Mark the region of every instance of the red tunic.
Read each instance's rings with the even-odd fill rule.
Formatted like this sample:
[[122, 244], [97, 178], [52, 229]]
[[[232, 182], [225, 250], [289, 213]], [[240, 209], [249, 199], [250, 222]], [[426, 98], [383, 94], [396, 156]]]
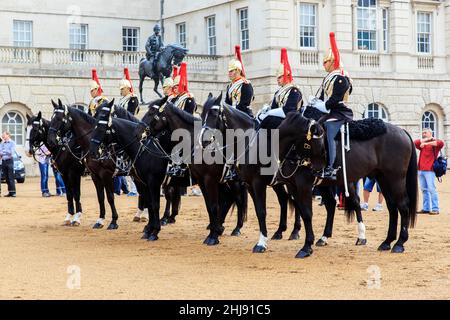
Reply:
[[427, 145], [422, 148], [420, 147], [421, 143], [421, 139], [418, 139], [414, 141], [416, 148], [420, 150], [419, 160], [418, 165], [418, 170], [421, 171], [433, 171], [433, 164], [435, 160], [438, 156], [440, 151], [444, 146], [444, 142], [442, 140], [436, 139], [431, 140], [433, 141], [437, 141], [437, 146], [433, 147], [432, 145]]

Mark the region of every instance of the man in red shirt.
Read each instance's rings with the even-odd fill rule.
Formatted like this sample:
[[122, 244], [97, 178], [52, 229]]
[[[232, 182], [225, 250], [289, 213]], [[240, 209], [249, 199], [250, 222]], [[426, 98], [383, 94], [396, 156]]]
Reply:
[[438, 156], [440, 151], [444, 146], [444, 141], [433, 138], [433, 131], [429, 128], [424, 128], [422, 132], [422, 139], [415, 140], [415, 145], [420, 151], [418, 166], [418, 172], [421, 189], [423, 193], [423, 205], [422, 210], [418, 213], [439, 214], [439, 208], [438, 195], [436, 190], [435, 181], [436, 176], [433, 170], [433, 163]]

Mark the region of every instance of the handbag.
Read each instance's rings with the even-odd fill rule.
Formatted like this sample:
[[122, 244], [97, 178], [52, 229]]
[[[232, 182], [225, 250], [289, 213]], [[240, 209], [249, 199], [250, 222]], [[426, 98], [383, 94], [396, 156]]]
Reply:
[[433, 147], [433, 151], [435, 158], [433, 165], [433, 170], [439, 182], [442, 182], [442, 178], [441, 177], [446, 174], [447, 166], [447, 157], [443, 157], [441, 154], [437, 155], [436, 156], [435, 147]]

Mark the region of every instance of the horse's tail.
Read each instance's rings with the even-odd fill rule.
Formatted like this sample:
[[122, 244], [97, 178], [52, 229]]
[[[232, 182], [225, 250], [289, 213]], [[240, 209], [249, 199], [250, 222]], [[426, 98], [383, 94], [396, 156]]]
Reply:
[[242, 202], [243, 218], [243, 222], [247, 222], [248, 203], [248, 195], [247, 188], [242, 188], [241, 193], [242, 191]]
[[356, 199], [351, 197], [346, 197], [344, 191], [339, 195], [339, 206], [343, 205], [346, 218], [347, 222], [350, 223], [354, 221], [354, 219], [357, 207], [359, 205], [359, 201], [356, 201]]
[[410, 223], [410, 227], [414, 228], [416, 221], [417, 212], [418, 190], [418, 173], [417, 156], [414, 143], [409, 133], [405, 129], [405, 131], [408, 136], [410, 140], [412, 149], [406, 177], [406, 189], [409, 201], [408, 215]]

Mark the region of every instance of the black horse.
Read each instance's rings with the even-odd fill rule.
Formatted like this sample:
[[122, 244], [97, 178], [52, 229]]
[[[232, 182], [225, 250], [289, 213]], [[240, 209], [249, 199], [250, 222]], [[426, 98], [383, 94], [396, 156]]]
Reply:
[[[253, 247], [253, 252], [260, 253], [267, 251], [267, 239], [268, 241], [266, 222], [266, 190], [268, 186], [272, 186], [277, 196], [280, 207], [280, 224], [272, 239], [277, 240], [282, 239], [282, 234], [287, 228], [287, 215], [288, 203], [292, 204], [291, 200], [283, 184], [275, 184], [276, 169], [272, 174], [261, 173], [264, 167], [267, 169], [268, 163], [262, 164], [260, 157], [251, 162], [249, 155], [253, 152], [255, 148], [260, 148], [263, 143], [267, 146], [267, 152], [271, 153], [271, 139], [270, 130], [266, 131], [268, 134], [264, 136], [260, 135], [261, 131], [258, 131], [257, 125], [254, 120], [246, 114], [236, 109], [226, 105], [221, 106], [222, 94], [217, 99], [210, 95], [208, 100], [204, 107], [202, 116], [205, 120], [202, 133], [205, 134], [209, 131], [213, 131], [218, 130], [222, 136], [226, 136], [226, 129], [232, 129], [236, 134], [241, 130], [248, 133], [249, 140], [247, 145], [244, 142], [245, 150], [240, 150], [241, 154], [236, 154], [235, 157], [239, 162], [238, 167], [238, 173], [239, 177], [248, 187], [249, 192], [253, 200], [259, 223], [260, 229], [260, 237], [258, 243]], [[295, 205], [295, 221], [294, 228], [290, 236], [289, 240], [295, 240], [299, 238], [301, 209]], [[225, 144], [231, 145], [235, 144], [235, 141], [227, 141], [226, 139]], [[239, 152], [236, 149], [232, 152]], [[214, 140], [214, 132], [212, 138]]]
[[142, 141], [141, 137], [135, 137], [132, 133], [137, 131], [138, 123], [111, 117], [111, 108], [108, 106], [100, 106], [98, 113], [98, 121], [92, 136], [89, 149], [89, 153], [92, 158], [96, 158], [102, 145], [109, 149], [110, 145], [115, 144], [128, 155], [131, 160], [132, 169], [130, 173], [135, 179], [139, 192], [144, 198], [149, 211], [149, 220], [144, 232], [143, 238], [153, 241], [157, 241], [161, 226], [159, 213], [160, 205], [160, 189], [164, 179], [168, 162], [168, 157], [161, 151], [160, 146], [152, 137]]
[[[350, 197], [345, 200], [346, 212], [349, 216], [355, 211], [360, 213], [359, 198], [355, 189], [355, 183], [360, 179], [366, 176], [377, 179], [385, 197], [389, 213], [389, 228], [386, 240], [382, 242], [378, 249], [382, 251], [391, 250], [391, 244], [397, 237], [397, 230], [398, 212], [400, 212], [401, 220], [400, 236], [391, 252], [398, 253], [404, 252], [404, 244], [408, 239], [408, 228], [414, 226], [416, 218], [417, 200], [417, 158], [413, 142], [409, 134], [404, 130], [396, 126], [386, 123], [385, 133], [381, 134], [370, 139], [359, 140], [351, 138], [351, 149], [346, 155], [347, 179], [349, 183], [349, 191]], [[312, 171], [323, 166], [326, 156], [325, 151], [321, 157], [317, 155], [323, 150], [323, 136], [318, 147], [313, 144], [308, 128], [314, 120], [305, 118], [299, 113], [292, 113], [286, 118], [279, 127], [280, 148], [280, 155], [281, 165], [279, 171], [284, 171], [285, 158], [292, 157], [291, 151], [294, 145], [298, 158], [308, 158], [312, 166], [312, 170], [298, 170], [297, 187], [305, 183], [311, 189], [314, 183], [322, 187], [344, 185], [342, 170], [338, 172], [337, 181], [320, 181], [312, 177]], [[328, 208], [332, 209], [332, 215], [328, 209], [328, 213], [324, 236], [331, 236], [334, 213], [334, 206], [330, 205], [330, 195], [323, 198]], [[341, 142], [337, 141], [337, 158], [336, 163], [342, 164]], [[299, 252], [298, 257], [303, 257], [303, 252]], [[311, 156], [312, 152], [316, 156]]]
[[[50, 125], [49, 121], [43, 118], [40, 110], [38, 115], [31, 117], [27, 115], [27, 129], [28, 153], [34, 156], [36, 151], [44, 145], [52, 154], [53, 164], [60, 173], [65, 184], [68, 212], [64, 221], [63, 225], [79, 226], [82, 213], [82, 206], [80, 200], [80, 192], [81, 178], [84, 174], [85, 168], [84, 164], [77, 160], [68, 149], [60, 146], [50, 147], [47, 141]], [[77, 148], [72, 140], [69, 147], [74, 150]]]
[[149, 130], [152, 135], [156, 136], [166, 130], [171, 136], [176, 129], [184, 130], [187, 136], [183, 136], [182, 139], [187, 139], [190, 147], [189, 151], [183, 154], [185, 162], [189, 162], [189, 168], [193, 178], [198, 182], [204, 197], [209, 217], [209, 227], [210, 233], [204, 241], [204, 243], [210, 246], [219, 244], [219, 236], [223, 234], [224, 229], [223, 225], [227, 213], [232, 205], [236, 204], [238, 211], [238, 220], [236, 228], [233, 230], [232, 235], [238, 236], [245, 220], [247, 211], [247, 191], [243, 185], [239, 182], [223, 184], [220, 183], [224, 169], [224, 164], [208, 164], [204, 162], [198, 163], [195, 160], [197, 152], [201, 152], [201, 147], [198, 143], [198, 132], [195, 132], [195, 126], [201, 127], [202, 120], [195, 117], [190, 114], [179, 109], [170, 103], [167, 103], [158, 109], [155, 107], [144, 116], [143, 121], [149, 125]]
[[[91, 135], [95, 128], [96, 119], [90, 116], [79, 109], [64, 105], [58, 99], [58, 104], [52, 101], [54, 112], [50, 124], [47, 142], [52, 149], [62, 144], [72, 155], [78, 161], [83, 162], [88, 169], [90, 173], [96, 189], [100, 210], [100, 217], [94, 225], [96, 229], [104, 227], [105, 211], [105, 206], [104, 202], [105, 192], [112, 212], [112, 219], [107, 230], [113, 230], [118, 228], [117, 219], [118, 221], [118, 214], [114, 203], [113, 178], [116, 168], [116, 163], [109, 159], [104, 161], [93, 159], [89, 154], [89, 150]], [[69, 143], [64, 142], [68, 139], [73, 144], [81, 147], [81, 156], [75, 155]], [[73, 132], [73, 135], [64, 138], [68, 132]], [[112, 108], [114, 100], [107, 104]]]
[[145, 77], [153, 78], [154, 84], [154, 92], [160, 97], [162, 97], [161, 93], [157, 90], [160, 82], [162, 83], [164, 79], [171, 76], [172, 70], [173, 65], [180, 65], [189, 50], [178, 45], [172, 44], [165, 47], [163, 51], [159, 54], [158, 59], [155, 64], [156, 70], [153, 69], [153, 64], [146, 59], [142, 58], [139, 65], [139, 76], [140, 80], [139, 85], [140, 99], [142, 104], [144, 103], [142, 93], [143, 89], [143, 85]]

